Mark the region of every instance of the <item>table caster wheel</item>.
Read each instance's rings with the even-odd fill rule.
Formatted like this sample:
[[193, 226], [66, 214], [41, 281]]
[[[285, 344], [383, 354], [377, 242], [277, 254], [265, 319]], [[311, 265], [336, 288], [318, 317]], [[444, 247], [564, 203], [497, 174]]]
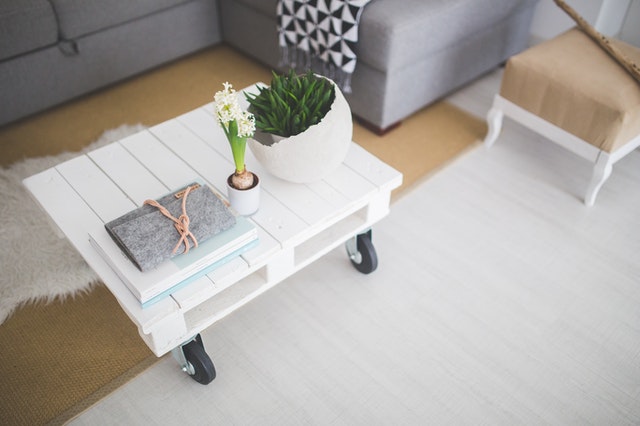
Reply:
[[213, 363], [204, 348], [201, 336], [198, 334], [194, 339], [178, 348], [174, 350], [178, 352], [176, 356], [181, 365], [183, 371], [190, 375], [196, 382], [207, 385], [216, 378], [216, 371]]
[[372, 233], [370, 229], [366, 232], [358, 235], [351, 240], [346, 244], [348, 254], [351, 262], [358, 271], [364, 274], [368, 274], [376, 270], [378, 263], [377, 255], [372, 242]]

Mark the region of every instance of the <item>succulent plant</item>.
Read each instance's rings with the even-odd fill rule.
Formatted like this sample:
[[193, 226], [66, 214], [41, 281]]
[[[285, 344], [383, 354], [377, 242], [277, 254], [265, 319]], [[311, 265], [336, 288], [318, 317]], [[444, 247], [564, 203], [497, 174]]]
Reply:
[[273, 76], [270, 87], [259, 87], [259, 94], [244, 93], [246, 98], [250, 105], [249, 110], [254, 114], [256, 129], [266, 133], [287, 137], [296, 135], [321, 121], [329, 110], [335, 98], [335, 88], [332, 82], [309, 71], [305, 74], [298, 75], [291, 69], [288, 74], [279, 74], [272, 72]]

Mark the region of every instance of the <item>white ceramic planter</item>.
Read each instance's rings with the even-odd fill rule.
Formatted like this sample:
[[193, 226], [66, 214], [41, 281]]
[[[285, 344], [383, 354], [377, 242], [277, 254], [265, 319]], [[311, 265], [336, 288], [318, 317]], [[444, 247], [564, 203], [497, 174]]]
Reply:
[[332, 82], [336, 88], [335, 93], [335, 99], [330, 110], [322, 120], [302, 133], [288, 138], [264, 134], [255, 136], [256, 138], [267, 137], [273, 138], [273, 142], [270, 146], [261, 143], [254, 139], [249, 139], [248, 144], [255, 157], [268, 172], [284, 180], [299, 183], [308, 183], [320, 180], [335, 169], [344, 161], [351, 143], [353, 134], [353, 125], [350, 107], [337, 85]]
[[254, 174], [254, 178], [256, 182], [254, 186], [248, 189], [240, 190], [233, 188], [229, 183], [232, 175], [231, 174], [227, 180], [227, 193], [229, 202], [232, 208], [239, 214], [243, 216], [250, 216], [258, 211], [260, 203], [260, 181], [257, 175]]

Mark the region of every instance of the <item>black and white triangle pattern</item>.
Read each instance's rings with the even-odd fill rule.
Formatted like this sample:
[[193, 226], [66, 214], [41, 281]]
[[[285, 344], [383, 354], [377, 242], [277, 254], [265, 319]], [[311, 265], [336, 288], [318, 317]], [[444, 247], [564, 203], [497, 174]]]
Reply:
[[362, 10], [371, 0], [278, 0], [277, 7], [279, 42], [281, 48], [293, 47], [320, 59], [326, 63], [331, 64], [346, 73], [352, 74], [356, 65], [356, 56], [354, 49], [358, 39], [358, 26]]

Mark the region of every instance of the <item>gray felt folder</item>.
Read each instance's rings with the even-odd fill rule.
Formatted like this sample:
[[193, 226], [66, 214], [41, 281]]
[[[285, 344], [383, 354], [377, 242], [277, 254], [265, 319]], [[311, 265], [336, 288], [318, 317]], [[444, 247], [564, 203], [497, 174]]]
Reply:
[[[175, 222], [164, 215], [157, 207], [146, 204], [106, 224], [105, 228], [121, 249], [141, 271], [147, 271], [154, 268], [161, 263], [185, 252], [185, 244], [189, 244], [190, 250], [196, 246], [191, 238], [186, 238], [184, 243], [180, 244], [174, 254], [173, 251], [180, 241], [181, 235], [175, 226]], [[183, 214], [182, 203], [182, 198], [187, 187], [192, 187], [187, 197], [185, 208], [190, 222], [188, 228], [199, 244], [215, 235], [232, 227], [236, 222], [236, 217], [218, 196], [207, 186], [194, 183], [157, 200], [173, 217], [178, 218]]]

